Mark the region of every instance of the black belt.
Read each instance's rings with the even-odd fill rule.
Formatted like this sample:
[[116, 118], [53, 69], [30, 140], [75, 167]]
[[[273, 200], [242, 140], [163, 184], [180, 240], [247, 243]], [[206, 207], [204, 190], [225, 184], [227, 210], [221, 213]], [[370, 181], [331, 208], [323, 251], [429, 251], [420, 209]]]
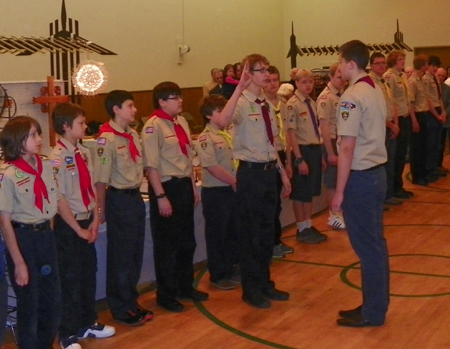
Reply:
[[385, 163], [381, 164], [365, 169], [361, 170], [353, 170], [352, 168], [351, 172], [362, 172], [371, 171], [385, 166]]
[[271, 170], [275, 169], [276, 165], [276, 160], [269, 162], [265, 163], [255, 162], [249, 162], [241, 160], [239, 160], [239, 167], [243, 167], [255, 169], [264, 170], [264, 171]]
[[138, 193], [140, 192], [139, 188], [123, 189], [116, 188], [112, 186], [109, 186], [108, 189], [115, 192], [120, 192], [126, 194], [133, 194]]
[[46, 220], [46, 221], [39, 223], [30, 223], [30, 224], [13, 221], [11, 223], [14, 228], [20, 228], [25, 229], [32, 230], [36, 232], [41, 231], [43, 231], [49, 228], [50, 227], [49, 220]]

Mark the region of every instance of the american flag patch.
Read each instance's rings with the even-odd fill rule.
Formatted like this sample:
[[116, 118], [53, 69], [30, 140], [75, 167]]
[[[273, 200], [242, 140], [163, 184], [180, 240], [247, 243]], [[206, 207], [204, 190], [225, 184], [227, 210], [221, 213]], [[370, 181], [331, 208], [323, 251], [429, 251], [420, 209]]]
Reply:
[[106, 138], [102, 137], [101, 137], [97, 139], [97, 144], [100, 145], [105, 145], [106, 143]]
[[199, 142], [203, 142], [206, 141], [206, 135], [203, 136], [199, 138]]
[[154, 127], [150, 126], [151, 127], [146, 127], [145, 132], [145, 133], [150, 134], [152, 134], [154, 131]]
[[0, 174], [0, 183], [3, 179], [4, 175], [2, 174]]
[[60, 167], [61, 165], [62, 164], [60, 159], [55, 159], [51, 160], [51, 163], [53, 167]]

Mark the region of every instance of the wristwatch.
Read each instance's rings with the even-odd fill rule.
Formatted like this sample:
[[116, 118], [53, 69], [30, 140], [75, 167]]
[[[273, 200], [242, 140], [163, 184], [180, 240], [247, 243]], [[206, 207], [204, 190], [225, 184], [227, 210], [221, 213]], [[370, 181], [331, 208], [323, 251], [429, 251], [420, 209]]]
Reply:
[[304, 161], [303, 157], [298, 157], [300, 158], [296, 158], [294, 161], [294, 165], [297, 166], [303, 162]]
[[166, 193], [163, 193], [155, 196], [156, 198], [157, 199], [161, 199], [165, 197], [166, 197]]

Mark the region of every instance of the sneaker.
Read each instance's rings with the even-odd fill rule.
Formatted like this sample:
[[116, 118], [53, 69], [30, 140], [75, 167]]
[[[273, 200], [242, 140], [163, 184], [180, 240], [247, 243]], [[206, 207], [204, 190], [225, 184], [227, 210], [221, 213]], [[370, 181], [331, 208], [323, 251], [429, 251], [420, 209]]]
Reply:
[[229, 280], [223, 279], [224, 280], [220, 280], [217, 282], [210, 282], [211, 285], [221, 290], [231, 290], [236, 288], [235, 284]]
[[94, 324], [89, 327], [80, 329], [77, 334], [78, 339], [85, 338], [105, 338], [113, 336], [115, 333], [115, 328], [111, 326], [100, 324], [102, 323], [95, 322]]
[[285, 244], [281, 243], [280, 245], [282, 250], [285, 254], [293, 253], [294, 252], [294, 248]]
[[152, 311], [141, 307], [141, 306], [138, 305], [136, 312], [141, 315], [144, 319], [145, 322], [150, 320], [153, 319], [154, 315]]
[[78, 345], [78, 340], [77, 336], [73, 335], [73, 336], [62, 338], [60, 338], [60, 345], [61, 349], [82, 349], [81, 345], [79, 343]]
[[282, 249], [281, 245], [275, 245], [274, 247], [273, 245], [273, 250], [272, 257], [275, 258], [281, 258], [285, 256], [285, 254]]
[[322, 233], [316, 228], [313, 226], [312, 225], [309, 229], [323, 241], [327, 240], [328, 236]]
[[300, 233], [297, 229], [297, 235], [296, 237], [297, 241], [310, 244], [317, 244], [323, 241], [323, 239], [312, 231], [310, 228], [305, 228]]
[[335, 229], [339, 229], [341, 230], [346, 229], [346, 226], [342, 214], [336, 214], [330, 213], [330, 215], [328, 219], [328, 225], [333, 228]]

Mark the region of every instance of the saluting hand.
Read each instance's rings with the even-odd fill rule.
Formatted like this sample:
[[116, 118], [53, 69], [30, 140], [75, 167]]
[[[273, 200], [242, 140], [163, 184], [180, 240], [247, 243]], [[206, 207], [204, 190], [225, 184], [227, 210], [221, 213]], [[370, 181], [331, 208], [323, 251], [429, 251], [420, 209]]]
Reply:
[[241, 90], [242, 91], [246, 89], [250, 84], [252, 79], [252, 75], [249, 70], [250, 65], [248, 61], [245, 64], [241, 74], [241, 78], [240, 78], [238, 86]]

